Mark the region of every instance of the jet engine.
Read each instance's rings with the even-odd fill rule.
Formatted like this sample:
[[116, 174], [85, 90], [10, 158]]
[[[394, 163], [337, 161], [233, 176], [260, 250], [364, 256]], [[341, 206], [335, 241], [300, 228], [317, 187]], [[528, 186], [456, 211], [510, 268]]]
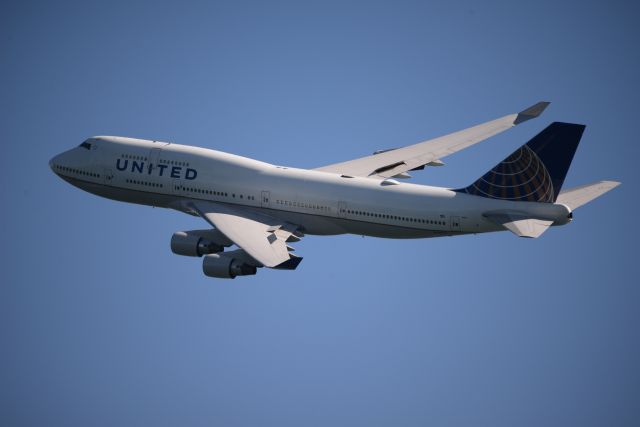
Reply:
[[228, 278], [232, 279], [237, 276], [252, 275], [256, 275], [257, 268], [253, 266], [223, 254], [209, 254], [203, 257], [203, 271], [206, 276], [218, 278]]
[[232, 244], [220, 231], [213, 229], [208, 230], [201, 230], [183, 231], [174, 233], [171, 239], [171, 249], [173, 253], [180, 255], [198, 257], [208, 254], [222, 252], [225, 246], [229, 246]]

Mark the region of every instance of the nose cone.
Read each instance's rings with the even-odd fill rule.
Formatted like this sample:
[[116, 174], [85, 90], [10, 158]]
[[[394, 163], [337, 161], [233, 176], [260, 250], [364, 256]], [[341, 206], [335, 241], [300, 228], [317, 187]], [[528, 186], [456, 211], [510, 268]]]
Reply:
[[67, 160], [66, 152], [57, 155], [52, 158], [49, 162], [49, 166], [54, 173], [58, 174], [59, 170], [64, 166], [66, 166]]
[[82, 167], [84, 163], [78, 154], [76, 149], [71, 149], [58, 154], [49, 160], [49, 166], [53, 172], [59, 175], [68, 168], [75, 168]]
[[59, 163], [58, 159], [59, 155], [55, 155], [49, 162], [49, 166], [53, 172], [56, 172], [55, 165]]

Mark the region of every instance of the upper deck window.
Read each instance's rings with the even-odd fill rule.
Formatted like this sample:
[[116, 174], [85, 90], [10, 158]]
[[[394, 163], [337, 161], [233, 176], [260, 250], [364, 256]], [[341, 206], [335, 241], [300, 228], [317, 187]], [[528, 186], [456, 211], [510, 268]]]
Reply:
[[92, 149], [91, 148], [91, 144], [88, 142], [86, 141], [82, 143], [78, 146], [81, 147], [82, 147], [88, 150]]

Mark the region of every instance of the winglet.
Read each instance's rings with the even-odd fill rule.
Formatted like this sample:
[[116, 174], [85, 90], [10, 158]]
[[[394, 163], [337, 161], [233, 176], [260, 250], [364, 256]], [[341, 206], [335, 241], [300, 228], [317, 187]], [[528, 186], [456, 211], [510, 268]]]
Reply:
[[520, 112], [512, 124], [517, 125], [521, 123], [537, 117], [546, 109], [550, 102], [541, 101], [534, 105]]

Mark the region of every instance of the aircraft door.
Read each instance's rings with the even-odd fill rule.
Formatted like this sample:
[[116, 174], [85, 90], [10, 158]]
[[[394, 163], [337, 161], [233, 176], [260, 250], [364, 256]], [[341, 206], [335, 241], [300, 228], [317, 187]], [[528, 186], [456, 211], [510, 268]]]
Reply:
[[114, 177], [112, 169], [108, 168], [105, 168], [103, 171], [103, 183], [108, 185], [112, 183]]
[[91, 146], [89, 155], [90, 157], [90, 164], [93, 166], [99, 166], [100, 164], [100, 153], [97, 152], [98, 146], [96, 143], [92, 143]]
[[181, 194], [182, 187], [181, 184], [181, 180], [179, 179], [174, 179], [173, 182], [173, 193], [177, 195]]
[[261, 207], [267, 207], [267, 209], [270, 205], [270, 192], [268, 191], [262, 191], [261, 196]]
[[338, 204], [338, 216], [341, 218], [345, 218], [346, 216], [346, 203], [342, 201], [341, 200]]
[[154, 148], [150, 150], [149, 158], [149, 162], [155, 169], [159, 163], [159, 157], [161, 152], [161, 148]]
[[450, 219], [450, 227], [452, 231], [461, 231], [461, 227], [460, 218], [459, 216], [451, 216]]

